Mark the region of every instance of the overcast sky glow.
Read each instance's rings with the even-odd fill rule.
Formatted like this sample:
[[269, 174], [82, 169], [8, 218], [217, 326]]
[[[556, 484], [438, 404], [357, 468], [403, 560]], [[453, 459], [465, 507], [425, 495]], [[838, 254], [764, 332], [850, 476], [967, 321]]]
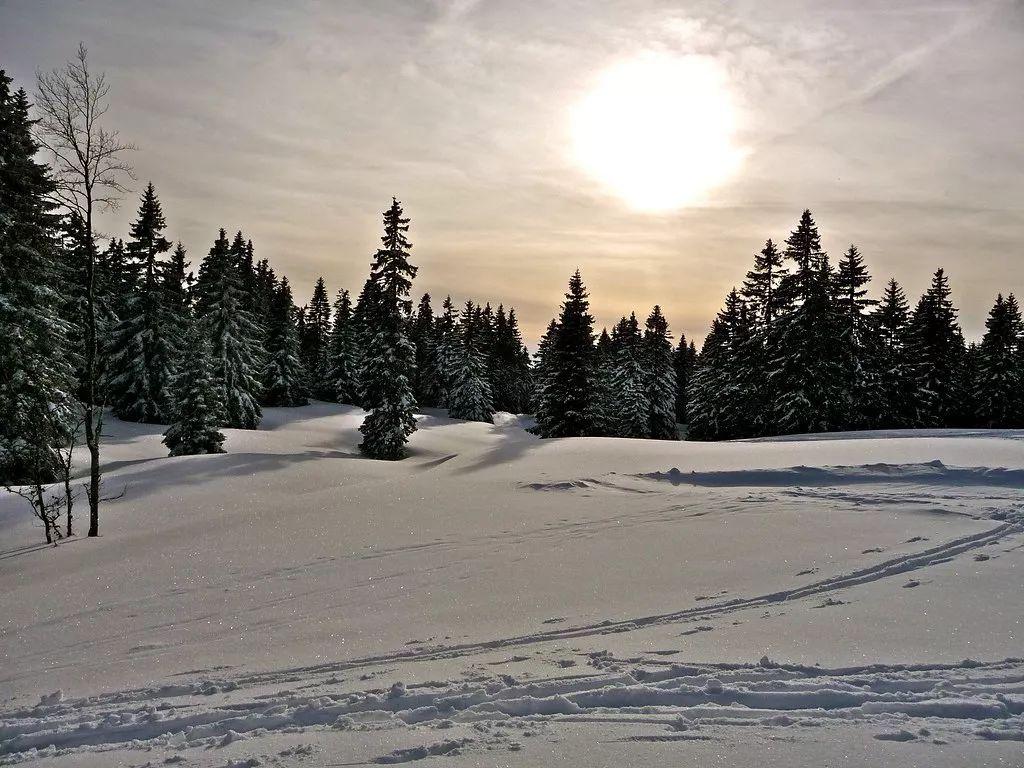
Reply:
[[[661, 302], [674, 331], [702, 338], [727, 289], [739, 282], [765, 238], [784, 239], [805, 206], [813, 209], [829, 251], [837, 257], [852, 241], [861, 248], [878, 282], [896, 276], [915, 300], [935, 266], [947, 267], [968, 336], [977, 336], [997, 290], [1024, 293], [1024, 8], [1020, 0], [857, 0], [544, 2], [485, 0], [337, 2], [0, 0], [0, 66], [31, 91], [36, 68], [60, 66], [83, 40], [112, 85], [110, 123], [140, 148], [134, 155], [139, 190], [151, 178], [163, 203], [171, 238], [183, 240], [196, 266], [220, 227], [244, 231], [305, 298], [321, 273], [331, 289], [359, 289], [377, 242], [381, 210], [397, 195], [412, 218], [413, 261], [421, 267], [414, 290], [516, 305], [531, 344], [555, 311], [571, 270], [582, 268], [600, 325]], [[632, 205], [580, 159], [574, 116], [610, 70], [651, 56], [707, 63], [729, 90], [735, 165], [680, 195], [681, 206]], [[107, 232], [123, 234], [136, 206], [134, 197], [100, 223]], [[717, 108], [693, 95], [680, 109]]]

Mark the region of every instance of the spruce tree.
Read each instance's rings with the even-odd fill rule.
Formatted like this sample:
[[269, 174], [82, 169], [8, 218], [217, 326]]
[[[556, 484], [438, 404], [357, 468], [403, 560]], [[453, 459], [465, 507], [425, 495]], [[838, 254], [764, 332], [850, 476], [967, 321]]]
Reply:
[[164, 434], [163, 442], [169, 448], [170, 456], [223, 453], [224, 436], [219, 430], [218, 425], [223, 415], [223, 404], [220, 387], [214, 376], [210, 344], [201, 330], [194, 324], [187, 330], [184, 340], [189, 353], [185, 356], [172, 384], [174, 408], [173, 422]]
[[593, 432], [592, 414], [594, 395], [593, 370], [593, 318], [589, 312], [588, 294], [578, 269], [569, 281], [569, 288], [562, 305], [556, 331], [550, 341], [550, 349], [546, 352], [545, 379], [537, 413], [537, 428], [541, 437], [559, 437], [589, 435]]
[[687, 395], [688, 437], [701, 440], [719, 440], [750, 436], [753, 431], [754, 415], [751, 411], [748, 359], [748, 352], [753, 334], [753, 324], [744, 302], [737, 290], [733, 288], [726, 298], [725, 306], [717, 315], [693, 368]]
[[648, 379], [647, 388], [650, 409], [649, 422], [650, 437], [657, 439], [677, 440], [679, 436], [676, 419], [676, 375], [673, 357], [673, 353], [667, 321], [662, 313], [660, 306], [655, 305], [645, 324], [644, 341], [644, 358], [646, 362]]
[[300, 358], [299, 341], [295, 321], [295, 310], [290, 286], [287, 278], [282, 278], [274, 299], [266, 341], [266, 359], [262, 379], [262, 403], [267, 406], [295, 407], [308, 404], [305, 392], [305, 372]]
[[879, 428], [901, 428], [911, 426], [916, 422], [915, 386], [908, 342], [910, 310], [903, 290], [894, 279], [890, 279], [885, 289], [877, 311], [871, 315], [872, 332], [870, 337], [877, 339], [874, 349], [872, 367], [878, 377], [878, 407], [874, 424]]
[[166, 423], [170, 416], [170, 402], [169, 383], [173, 373], [177, 351], [174, 321], [165, 305], [166, 291], [165, 266], [158, 257], [171, 249], [171, 243], [162, 235], [166, 224], [153, 184], [149, 182], [142, 197], [137, 217], [130, 230], [131, 238], [127, 250], [134, 273], [134, 289], [125, 306], [124, 315], [113, 331], [109, 346], [107, 369], [108, 393], [115, 415], [122, 419], [147, 423]]
[[869, 428], [877, 422], [880, 384], [878, 371], [873, 366], [873, 353], [874, 342], [869, 323], [869, 312], [878, 302], [867, 297], [870, 275], [857, 248], [852, 244], [840, 262], [834, 283], [834, 299], [840, 334], [835, 341], [840, 346], [841, 362], [844, 368], [847, 391], [848, 412], [844, 415], [842, 427], [851, 428]]
[[11, 79], [0, 69], [0, 329], [0, 456], [0, 480], [15, 484], [28, 481], [49, 482], [58, 471], [57, 448], [64, 446], [74, 421], [74, 372], [68, 338], [69, 327], [58, 313], [62, 277], [56, 252], [58, 221], [51, 198], [55, 188], [45, 165], [34, 160], [39, 148], [33, 137], [27, 97], [23, 90], [11, 93]]
[[416, 405], [412, 388], [415, 377], [415, 348], [409, 339], [405, 319], [411, 311], [409, 292], [417, 270], [409, 261], [410, 244], [405, 234], [409, 228], [409, 219], [404, 217], [401, 205], [394, 198], [391, 207], [383, 215], [384, 223], [383, 248], [377, 251], [371, 267], [370, 281], [374, 287], [374, 301], [366, 322], [366, 344], [360, 382], [362, 404], [369, 412], [360, 428], [363, 438], [359, 449], [370, 458], [396, 460], [405, 457], [405, 443], [416, 427], [414, 411]]
[[794, 264], [793, 272], [782, 281], [780, 291], [788, 305], [793, 307], [779, 322], [778, 344], [774, 348], [767, 375], [772, 398], [771, 419], [765, 430], [784, 434], [827, 431], [842, 427], [850, 409], [850, 395], [847, 390], [842, 355], [835, 340], [840, 330], [840, 316], [835, 305], [832, 289], [834, 276], [826, 253], [821, 249], [818, 231], [810, 212], [805, 210], [797, 227], [786, 241], [786, 255]]
[[329, 378], [333, 391], [333, 401], [344, 404], [354, 404], [358, 401], [357, 388], [356, 352], [355, 348], [356, 340], [352, 317], [352, 307], [348, 290], [340, 290], [334, 304], [334, 314], [328, 346]]
[[595, 343], [593, 359], [593, 393], [590, 412], [588, 418], [591, 424], [591, 435], [596, 436], [615, 436], [617, 432], [616, 411], [616, 394], [614, 382], [617, 348], [606, 328], [603, 328]]
[[687, 392], [689, 384], [697, 359], [697, 353], [693, 341], [688, 342], [684, 333], [680, 333], [679, 342], [673, 354], [673, 363], [676, 379], [675, 417], [677, 422], [681, 424], [688, 424]]
[[977, 353], [978, 371], [974, 386], [974, 399], [978, 406], [977, 417], [983, 426], [991, 428], [1005, 428], [1020, 424], [1021, 388], [1022, 383], [1019, 366], [1019, 349], [1021, 329], [1021, 317], [1019, 308], [1012, 294], [1005, 300], [999, 293], [986, 321], [986, 331]]
[[458, 363], [452, 378], [452, 388], [449, 395], [448, 414], [450, 418], [491, 423], [494, 411], [491, 389], [487, 376], [484, 356], [480, 348], [482, 341], [480, 324], [474, 320], [474, 307], [472, 301], [467, 301], [461, 324], [462, 334], [459, 345]]
[[331, 308], [324, 280], [321, 276], [316, 282], [310, 302], [306, 310], [304, 320], [304, 331], [301, 337], [302, 363], [307, 375], [309, 393], [315, 398], [327, 400], [333, 399], [334, 388], [329, 376], [328, 347], [330, 335]]
[[507, 320], [508, 324], [505, 339], [503, 343], [504, 347], [511, 355], [511, 359], [506, 370], [505, 396], [507, 400], [504, 404], [507, 411], [519, 414], [528, 412], [531, 406], [534, 387], [529, 352], [524, 344], [515, 309], [510, 307]]
[[446, 296], [442, 306], [442, 314], [436, 318], [433, 328], [433, 359], [431, 365], [434, 380], [438, 389], [437, 402], [439, 406], [447, 408], [450, 403], [450, 397], [454, 384], [455, 373], [458, 367], [460, 350], [458, 321], [454, 305], [450, 296]]
[[[760, 252], [755, 255], [754, 266], [747, 274], [741, 294], [753, 317], [756, 332], [761, 334], [766, 344], [774, 340], [776, 319], [787, 310], [784, 293], [780, 291], [780, 286], [789, 273], [782, 255], [772, 240], [768, 239]], [[815, 247], [813, 243], [808, 243], [811, 248]]]
[[612, 380], [614, 399], [613, 413], [614, 435], [629, 438], [646, 438], [651, 436], [651, 421], [652, 405], [650, 397], [650, 374], [645, 365], [647, 361], [647, 351], [644, 347], [635, 312], [627, 319], [622, 317], [613, 334], [612, 342], [615, 358]]
[[425, 292], [418, 303], [415, 317], [410, 328], [411, 338], [416, 348], [416, 379], [415, 394], [417, 402], [424, 406], [437, 406], [439, 397], [439, 388], [434, 361], [436, 351], [435, 342], [434, 318], [430, 294]]
[[909, 332], [909, 353], [914, 365], [913, 377], [916, 387], [917, 426], [932, 427], [957, 425], [965, 393], [962, 378], [966, 347], [957, 319], [957, 311], [950, 298], [951, 293], [948, 280], [943, 270], [939, 268], [934, 275], [930, 286], [920, 299], [911, 318]]
[[546, 402], [547, 394], [554, 390], [550, 385], [553, 366], [553, 351], [554, 341], [558, 331], [557, 321], [553, 318], [547, 326], [544, 334], [540, 337], [534, 359], [534, 374], [533, 378], [535, 389], [533, 396], [537, 421], [532, 430], [538, 434], [542, 433], [539, 418], [540, 414], [549, 412], [553, 406]]
[[207, 338], [211, 341], [214, 378], [221, 390], [221, 399], [224, 403], [226, 426], [245, 429], [256, 429], [262, 416], [258, 400], [260, 386], [258, 377], [262, 367], [262, 332], [244, 305], [246, 299], [238, 266], [232, 255], [225, 230], [221, 229], [217, 239], [201, 264], [196, 284], [196, 316]]

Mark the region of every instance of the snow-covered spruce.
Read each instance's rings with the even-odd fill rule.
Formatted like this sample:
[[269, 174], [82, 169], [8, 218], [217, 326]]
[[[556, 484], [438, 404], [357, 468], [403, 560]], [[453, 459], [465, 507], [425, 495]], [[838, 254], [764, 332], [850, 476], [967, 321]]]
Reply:
[[283, 278], [275, 294], [266, 337], [266, 361], [264, 365], [262, 399], [263, 404], [269, 406], [301, 406], [309, 403], [305, 394], [307, 378], [300, 357], [300, 348], [298, 334], [295, 324], [295, 312], [290, 285], [287, 278]]
[[415, 373], [416, 351], [408, 336], [405, 318], [412, 309], [408, 296], [417, 269], [408, 262], [410, 245], [405, 235], [409, 227], [409, 219], [403, 217], [401, 205], [393, 198], [392, 206], [384, 213], [383, 249], [378, 250], [372, 263], [369, 290], [363, 292], [373, 297], [367, 308], [364, 335], [366, 342], [360, 374], [360, 399], [362, 405], [369, 413], [360, 427], [363, 439], [359, 447], [362, 452], [372, 458], [394, 460], [403, 458], [406, 452], [405, 444], [415, 429], [413, 383]]
[[221, 229], [218, 238], [201, 264], [196, 287], [196, 315], [207, 338], [211, 341], [214, 377], [220, 388], [225, 410], [225, 426], [255, 430], [262, 416], [257, 400], [260, 388], [258, 376], [261, 366], [261, 330], [245, 306], [250, 300], [244, 291], [241, 267], [231, 249], [225, 230]]
[[218, 424], [223, 417], [223, 405], [220, 389], [214, 379], [212, 362], [210, 357], [211, 345], [194, 324], [186, 334], [185, 341], [190, 351], [183, 359], [173, 383], [173, 391], [175, 406], [174, 421], [164, 434], [163, 441], [172, 456], [223, 453], [224, 436], [219, 430]]

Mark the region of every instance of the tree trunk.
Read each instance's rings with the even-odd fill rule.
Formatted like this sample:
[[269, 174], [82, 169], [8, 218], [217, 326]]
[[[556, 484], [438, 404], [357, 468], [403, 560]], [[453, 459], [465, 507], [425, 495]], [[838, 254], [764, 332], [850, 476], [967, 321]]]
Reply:
[[92, 227], [92, 205], [89, 199], [87, 207], [86, 228], [87, 262], [86, 274], [87, 304], [85, 337], [86, 345], [86, 401], [85, 436], [90, 455], [90, 481], [87, 495], [90, 509], [89, 537], [99, 536], [100, 469], [99, 459], [100, 421], [96, 404], [97, 392], [97, 354], [95, 292], [95, 250]]

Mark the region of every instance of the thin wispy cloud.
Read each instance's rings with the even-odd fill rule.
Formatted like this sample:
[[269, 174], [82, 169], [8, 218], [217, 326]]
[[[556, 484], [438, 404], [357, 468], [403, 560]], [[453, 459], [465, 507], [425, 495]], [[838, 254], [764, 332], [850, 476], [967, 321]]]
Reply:
[[[915, 293], [935, 265], [949, 268], [968, 334], [977, 335], [996, 290], [1024, 289], [1024, 266], [1004, 262], [1024, 234], [1024, 150], [1013, 136], [1021, 121], [1022, 6], [1015, 2], [844, 3], [803, 0], [670, 3], [642, 0], [606, 5], [567, 1], [541, 5], [487, 1], [277, 4], [269, 2], [126, 4], [106, 0], [76, 5], [50, 0], [0, 2], [2, 65], [29, 88], [36, 68], [59, 65], [82, 39], [113, 84], [111, 119], [140, 149], [134, 160], [141, 180], [153, 179], [164, 203], [172, 236], [183, 241], [197, 263], [220, 228], [243, 229], [292, 282], [301, 301], [321, 273], [332, 288], [358, 289], [376, 243], [380, 209], [396, 194], [412, 217], [419, 289], [518, 305], [527, 335], [536, 339], [558, 304], [568, 272], [580, 265], [588, 280], [600, 324], [660, 301], [674, 329], [701, 338], [724, 294], [742, 275], [764, 238], [784, 238], [804, 206], [816, 210], [828, 248], [838, 251], [857, 241], [878, 277], [896, 276]], [[739, 173], [685, 209], [655, 215], [631, 210], [578, 167], [570, 153], [569, 111], [608, 66], [646, 51], [711, 57], [725, 70], [741, 112], [738, 140], [751, 151]], [[106, 231], [124, 230], [136, 203], [129, 199], [120, 213], [101, 223]], [[985, 213], [1005, 211], [995, 225]]]

